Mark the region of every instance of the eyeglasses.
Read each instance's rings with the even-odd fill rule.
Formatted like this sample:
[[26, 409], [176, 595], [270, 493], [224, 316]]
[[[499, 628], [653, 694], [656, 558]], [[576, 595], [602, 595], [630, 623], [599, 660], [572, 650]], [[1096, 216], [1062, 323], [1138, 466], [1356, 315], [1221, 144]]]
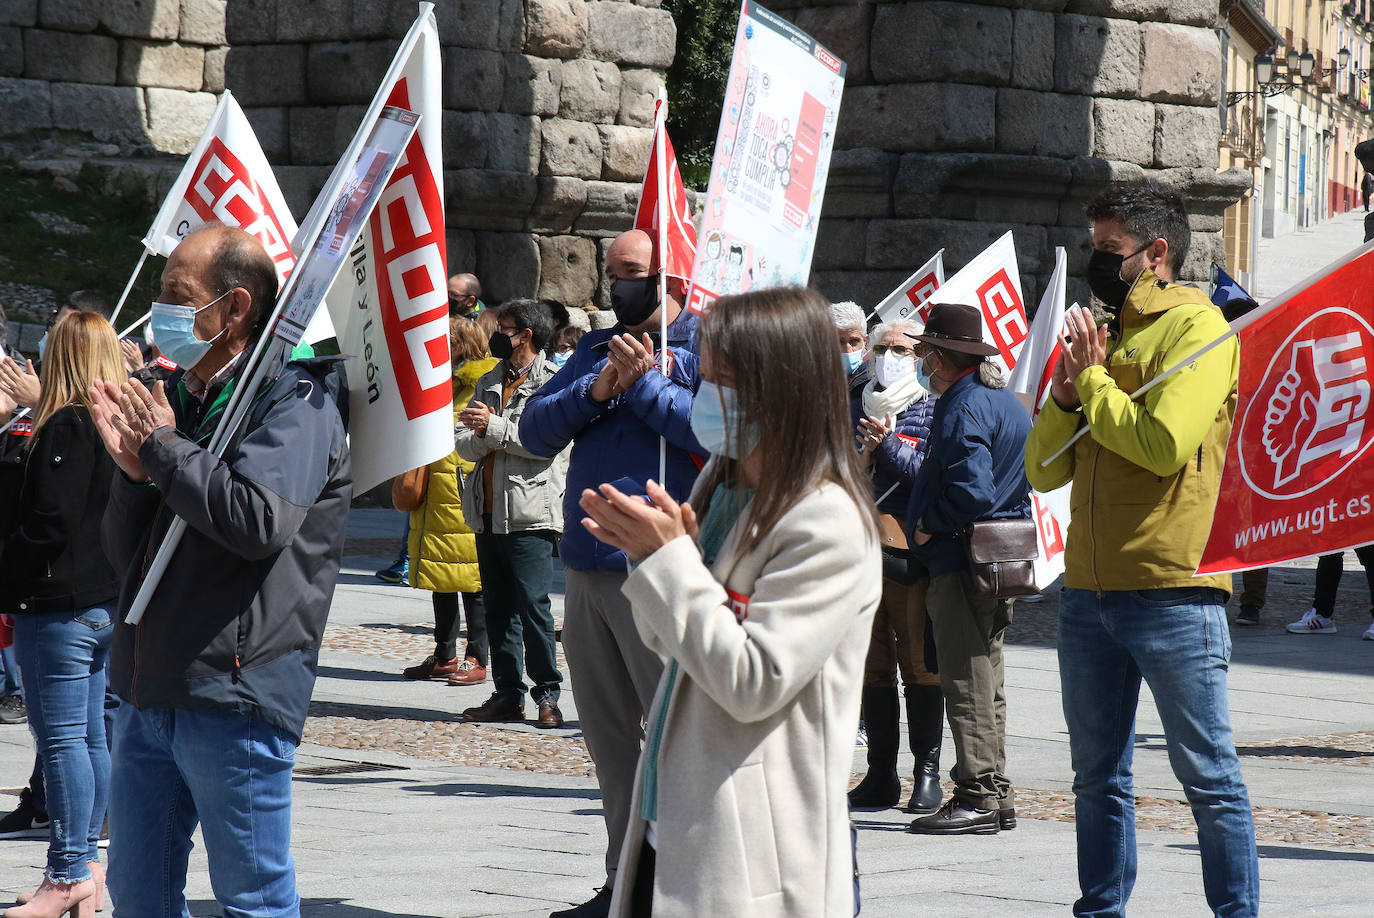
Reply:
[[915, 352], [914, 348], [904, 345], [894, 345], [892, 346], [879, 344], [871, 347], [871, 352], [877, 356], [881, 356], [889, 352], [899, 357], [906, 357], [913, 356]]

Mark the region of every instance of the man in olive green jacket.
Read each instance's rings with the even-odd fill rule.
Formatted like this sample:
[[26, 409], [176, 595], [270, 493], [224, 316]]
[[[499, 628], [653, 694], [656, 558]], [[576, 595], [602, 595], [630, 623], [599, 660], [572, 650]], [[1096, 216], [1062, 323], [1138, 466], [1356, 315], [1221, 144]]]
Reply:
[[[1135, 878], [1134, 799], [1131, 772], [1136, 707], [1142, 677], [1149, 685], [1161, 717], [1171, 764], [1188, 797], [1197, 824], [1206, 898], [1214, 915], [1241, 918], [1258, 914], [1258, 868], [1250, 803], [1235, 751], [1229, 717], [1226, 675], [1231, 647], [1224, 611], [1231, 577], [1194, 577], [1209, 531], [1236, 402], [1239, 353], [1234, 339], [1194, 356], [1228, 331], [1226, 321], [1198, 290], [1173, 283], [1190, 245], [1189, 220], [1180, 195], [1154, 183], [1139, 183], [1109, 190], [1088, 206], [1094, 247], [1087, 271], [1090, 287], [1114, 315], [1110, 324], [1097, 329], [1087, 311], [1071, 310], [1051, 391], [1026, 444], [1026, 473], [1033, 487], [1046, 492], [1073, 481], [1059, 640], [1059, 666], [1073, 767], [1081, 897], [1074, 905], [1075, 916], [1122, 916]], [[1090, 432], [1060, 456], [1053, 456], [1085, 424]], [[1169, 374], [1138, 399], [1133, 393], [1149, 381]]]

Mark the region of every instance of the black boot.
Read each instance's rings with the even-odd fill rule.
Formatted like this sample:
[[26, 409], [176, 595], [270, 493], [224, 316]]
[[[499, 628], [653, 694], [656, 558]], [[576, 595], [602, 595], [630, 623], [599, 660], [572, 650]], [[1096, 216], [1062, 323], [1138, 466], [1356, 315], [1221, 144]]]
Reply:
[[940, 806], [942, 795], [940, 784], [940, 756], [944, 718], [943, 694], [939, 685], [918, 685], [907, 685], [904, 689], [910, 749], [915, 759], [914, 775], [915, 783], [913, 793], [906, 807], [906, 812], [919, 815], [934, 813]]
[[862, 691], [863, 714], [868, 736], [867, 756], [868, 772], [862, 781], [848, 794], [850, 806], [856, 809], [882, 809], [896, 806], [900, 799], [901, 787], [896, 768], [899, 739], [899, 718], [896, 687], [865, 686]]

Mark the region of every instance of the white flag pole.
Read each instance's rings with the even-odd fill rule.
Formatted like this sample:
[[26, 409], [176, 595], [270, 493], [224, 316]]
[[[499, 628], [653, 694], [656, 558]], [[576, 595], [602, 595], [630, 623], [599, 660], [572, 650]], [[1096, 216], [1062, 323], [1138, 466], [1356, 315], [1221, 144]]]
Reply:
[[[1131, 393], [1129, 398], [1134, 399], [1151, 389], [1184, 367], [1236, 335], [1236, 329], [1228, 329], [1227, 332], [1172, 366]], [[1041, 462], [1041, 467], [1045, 468], [1061, 456], [1085, 435], [1090, 432], [1090, 428], [1086, 423], [1059, 449], [1049, 457]]]
[[[658, 200], [656, 209], [659, 262], [659, 294], [661, 329], [660, 352], [661, 370], [665, 376], [669, 376], [667, 303], [668, 289], [667, 263], [668, 259], [668, 208], [669, 204], [666, 147], [666, 122], [667, 104], [666, 88], [660, 87], [658, 98], [659, 102], [655, 128], [655, 156], [657, 167]], [[667, 445], [666, 438], [660, 436], [659, 485], [666, 488], [666, 457]]]
[[111, 325], [114, 325], [115, 321], [120, 313], [133, 287], [150, 252], [148, 248], [144, 246], [136, 265], [127, 282], [110, 318]]
[[[224, 418], [209, 443], [209, 450], [218, 457], [222, 453], [227, 439], [243, 421], [257, 388], [286, 353], [286, 344], [272, 332], [302, 273], [299, 263], [280, 292], [272, 315], [255, 345], [244, 372], [250, 378], [244, 386], [236, 386], [225, 409]], [[292, 248], [304, 255], [312, 248], [323, 229], [334, 199], [356, 164], [368, 139], [367, 132], [360, 129], [354, 136], [297, 234], [302, 246]], [[134, 599], [125, 621], [134, 625], [140, 621], [187, 527], [183, 518], [174, 517]], [[390, 92], [422, 33], [421, 25], [432, 13], [433, 3], [420, 3], [419, 15], [398, 50], [362, 122], [363, 126], [376, 124]], [[385, 175], [375, 177], [379, 194], [397, 164], [394, 160]], [[263, 352], [271, 345], [270, 359], [263, 360]], [[344, 251], [356, 240], [350, 239]]]

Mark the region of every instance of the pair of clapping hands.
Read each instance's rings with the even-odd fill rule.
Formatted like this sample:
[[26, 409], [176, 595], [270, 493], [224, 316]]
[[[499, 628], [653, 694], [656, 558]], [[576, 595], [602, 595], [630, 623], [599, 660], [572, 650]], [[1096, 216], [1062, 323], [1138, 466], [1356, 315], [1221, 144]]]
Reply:
[[153, 432], [164, 427], [176, 427], [175, 415], [166, 397], [163, 382], [157, 381], [151, 391], [138, 380], [130, 378], [120, 383], [97, 379], [89, 391], [92, 402], [92, 415], [105, 447], [123, 473], [133, 481], [147, 481], [147, 476], [139, 458], [139, 451]]

